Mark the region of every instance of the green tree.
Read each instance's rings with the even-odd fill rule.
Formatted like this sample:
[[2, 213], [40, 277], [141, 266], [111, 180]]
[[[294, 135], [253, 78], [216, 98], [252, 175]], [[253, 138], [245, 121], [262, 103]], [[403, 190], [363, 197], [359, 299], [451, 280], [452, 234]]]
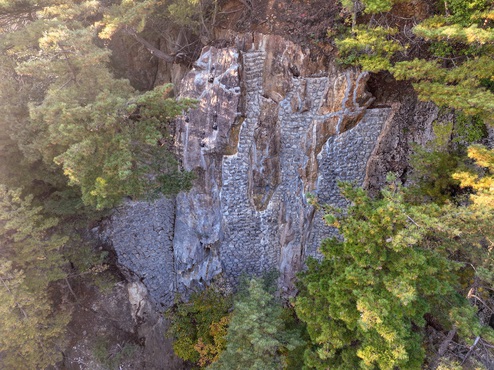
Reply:
[[2, 257], [12, 261], [15, 267], [23, 270], [32, 279], [31, 284], [37, 287], [46, 287], [50, 281], [56, 280], [64, 276], [60, 267], [62, 260], [59, 252], [68, 240], [68, 238], [53, 232], [58, 223], [58, 218], [46, 218], [42, 213], [42, 207], [33, 206], [33, 195], [23, 197], [21, 189], [8, 189], [5, 185], [0, 185], [0, 232], [2, 243]]
[[[336, 41], [342, 64], [359, 65], [362, 69], [374, 72], [389, 70], [397, 80], [411, 80], [420, 100], [431, 101], [442, 107], [449, 107], [463, 111], [467, 115], [479, 117], [487, 123], [491, 123], [494, 111], [494, 84], [493, 80], [494, 70], [494, 30], [492, 26], [494, 15], [491, 0], [458, 0], [438, 1], [434, 4], [442, 14], [435, 14], [419, 23], [412, 31], [417, 37], [411, 39], [404, 28], [399, 30], [382, 26], [373, 18], [367, 23], [356, 24], [358, 20], [367, 21], [366, 17], [357, 17], [361, 13], [392, 12], [395, 1], [382, 0], [356, 1], [346, 0], [342, 2], [344, 9], [352, 14], [352, 26], [347, 35]], [[429, 46], [430, 53], [424, 53], [412, 60], [403, 60], [409, 45], [401, 45], [405, 39], [412, 43], [411, 49], [418, 45], [423, 48]], [[401, 56], [401, 61], [392, 66], [391, 59], [398, 51], [405, 51]]]
[[219, 360], [207, 368], [213, 370], [254, 369], [261, 370], [282, 369], [284, 364], [284, 352], [293, 350], [302, 343], [295, 333], [287, 331], [283, 319], [282, 306], [274, 299], [273, 295], [266, 290], [262, 281], [258, 279], [252, 279], [248, 284], [247, 293], [240, 297], [236, 302], [226, 338], [227, 342], [226, 348], [220, 356]]
[[[123, 1], [110, 7], [105, 12], [104, 19], [100, 22], [103, 26], [99, 34], [100, 38], [107, 39], [119, 32], [131, 37], [141, 44], [153, 55], [169, 63], [191, 63], [190, 54], [196, 53], [198, 49], [190, 48], [189, 39], [212, 40], [213, 36], [213, 29], [218, 11], [218, 0], [168, 0], [164, 1], [150, 0], [141, 0], [139, 1]], [[165, 52], [161, 49], [156, 47], [146, 39], [147, 35], [153, 33], [147, 31], [157, 28], [170, 38], [175, 38], [169, 48], [169, 52]]]
[[188, 302], [181, 302], [167, 312], [166, 316], [171, 322], [168, 334], [174, 339], [173, 348], [175, 353], [181, 358], [203, 367], [217, 360], [218, 355], [223, 351], [225, 344], [226, 326], [227, 328], [230, 318], [229, 311], [233, 302], [230, 297], [226, 297], [212, 287], [210, 287], [201, 292], [192, 294]]
[[443, 204], [450, 201], [459, 203], [464, 201], [465, 195], [470, 191], [465, 187], [461, 187], [459, 181], [453, 177], [453, 173], [473, 167], [472, 160], [467, 157], [467, 146], [482, 140], [487, 134], [487, 130], [483, 121], [477, 116], [469, 116], [460, 111], [448, 109], [443, 109], [439, 111], [454, 116], [452, 122], [441, 122], [445, 118], [441, 113], [438, 120], [432, 124], [434, 138], [422, 146], [412, 144], [413, 153], [410, 158], [409, 165], [411, 169], [407, 178], [407, 201], [417, 203], [432, 202]]
[[2, 185], [0, 189], [0, 278], [0, 361], [3, 367], [8, 369], [31, 368], [29, 369], [44, 368], [60, 360], [65, 329], [70, 317], [68, 312], [54, 308], [49, 293], [49, 284], [65, 276], [61, 268], [62, 259], [59, 251], [68, 239], [53, 232], [58, 220], [53, 218], [45, 218], [41, 212], [41, 207], [32, 207], [32, 196], [22, 197], [20, 189], [11, 190]]
[[[494, 231], [492, 225], [494, 225], [494, 150], [478, 145], [473, 145], [468, 148], [468, 156], [475, 161], [476, 167], [466, 171], [457, 172], [452, 176], [459, 182], [462, 187], [471, 189], [470, 202], [467, 206], [448, 211], [445, 215], [445, 224], [449, 226], [450, 247], [457, 256], [466, 262], [466, 269], [471, 271], [472, 280], [468, 281], [467, 290], [471, 288], [473, 293], [490, 289], [494, 283], [494, 257], [492, 253], [494, 246]], [[487, 307], [492, 310], [492, 307]]]
[[66, 326], [70, 319], [69, 312], [52, 309], [53, 305], [46, 291], [32, 287], [32, 283], [27, 281], [33, 279], [26, 276], [22, 270], [14, 269], [11, 262], [0, 258], [0, 352], [2, 368], [15, 370], [21, 368], [35, 369], [40, 368], [45, 368], [61, 360]]
[[446, 258], [440, 243], [435, 243], [433, 234], [442, 228], [436, 219], [441, 215], [440, 208], [434, 205], [412, 206], [404, 202], [402, 191], [394, 185], [382, 191], [382, 199], [373, 200], [361, 189], [356, 189], [347, 184], [342, 187], [343, 193], [353, 204], [343, 213], [329, 214], [324, 217], [328, 223], [338, 228], [342, 238], [326, 239], [321, 246], [323, 261], [309, 260], [308, 271], [300, 276], [301, 292], [297, 298], [295, 308], [300, 319], [305, 322], [312, 342], [312, 347], [306, 351], [306, 368], [326, 369], [329, 365], [332, 369], [367, 368], [393, 369], [397, 368], [420, 369], [425, 355], [422, 345], [422, 334], [420, 330], [425, 324], [424, 314], [433, 311], [437, 315], [441, 312], [446, 326], [449, 313], [455, 318], [464, 317], [471, 325], [476, 319], [466, 300], [461, 298], [457, 292], [455, 270], [460, 266]]
[[397, 0], [367, 0], [363, 1], [351, 0], [341, 0], [343, 10], [351, 15], [351, 29], [345, 34], [335, 41], [339, 55], [338, 62], [344, 65], [352, 65], [359, 66], [364, 70], [372, 72], [378, 72], [382, 70], [388, 70], [391, 66], [390, 58], [397, 52], [404, 49], [400, 43], [392, 37], [399, 31], [395, 28], [364, 24], [358, 24], [358, 17], [362, 12], [372, 14], [389, 11]]
[[51, 173], [57, 174], [60, 166], [70, 185], [79, 187], [84, 204], [100, 209], [114, 206], [124, 194], [136, 197], [159, 191], [174, 192], [187, 187], [189, 176], [180, 172], [170, 152], [158, 146], [158, 141], [169, 141], [168, 125], [172, 118], [191, 106], [192, 102], [188, 100], [178, 102], [167, 96], [168, 86], [160, 87], [153, 91], [141, 94], [135, 91], [126, 80], [115, 79], [108, 68], [110, 51], [98, 46], [96, 42], [97, 30], [91, 21], [98, 16], [100, 9], [96, 2], [59, 3], [55, 1], [36, 13], [36, 18], [12, 32], [2, 35], [0, 45], [9, 62], [3, 70], [2, 90], [14, 93], [6, 97], [6, 108], [14, 108], [3, 125], [9, 127], [10, 138], [17, 144], [29, 166], [41, 163], [45, 169], [45, 175]]
[[427, 19], [414, 28], [414, 33], [428, 42], [432, 43], [433, 49], [430, 58], [399, 62], [390, 70], [398, 80], [408, 79], [413, 81], [414, 87], [421, 100], [430, 100], [440, 106], [445, 106], [461, 110], [468, 115], [477, 115], [487, 122], [491, 124], [494, 111], [494, 100], [492, 78], [494, 74], [494, 30], [492, 26], [493, 14], [490, 1], [482, 0], [475, 1], [456, 0], [445, 2], [448, 6], [445, 10], [445, 15], [434, 16]]
[[346, 37], [335, 41], [337, 47], [339, 52], [339, 62], [346, 65], [358, 65], [364, 70], [372, 72], [378, 72], [382, 70], [388, 70], [391, 66], [390, 58], [395, 53], [403, 49], [399, 42], [391, 38], [397, 33], [397, 29], [379, 27], [371, 27], [364, 25], [360, 25], [352, 28], [352, 35]]
[[412, 202], [419, 203], [434, 202], [439, 204], [443, 204], [453, 198], [454, 193], [459, 190], [459, 182], [451, 177], [459, 165], [461, 156], [451, 149], [451, 140], [453, 133], [453, 123], [449, 122], [444, 124], [435, 123], [433, 127], [434, 134], [434, 138], [423, 147], [418, 145], [413, 146], [414, 151], [411, 156], [409, 164], [412, 170], [408, 180], [410, 185], [407, 189], [407, 200]]

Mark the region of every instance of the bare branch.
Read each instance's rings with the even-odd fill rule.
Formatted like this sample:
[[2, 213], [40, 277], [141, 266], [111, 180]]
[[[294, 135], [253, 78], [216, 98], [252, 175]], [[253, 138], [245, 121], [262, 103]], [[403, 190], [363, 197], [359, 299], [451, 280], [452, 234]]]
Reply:
[[167, 54], [153, 46], [152, 44], [137, 34], [136, 30], [132, 28], [127, 27], [122, 31], [127, 34], [132, 36], [142, 45], [153, 55], [162, 60], [163, 60], [168, 63], [176, 63], [176, 57], [172, 55], [168, 54]]
[[457, 332], [457, 328], [453, 327], [448, 333], [448, 334], [441, 344], [439, 348], [438, 352], [429, 366], [429, 370], [435, 370], [439, 365], [441, 357], [444, 355], [450, 343]]
[[463, 365], [471, 354], [473, 350], [479, 341], [481, 337], [477, 336], [474, 342], [474, 343], [470, 348], [468, 352], [464, 358], [461, 364], [462, 365]]

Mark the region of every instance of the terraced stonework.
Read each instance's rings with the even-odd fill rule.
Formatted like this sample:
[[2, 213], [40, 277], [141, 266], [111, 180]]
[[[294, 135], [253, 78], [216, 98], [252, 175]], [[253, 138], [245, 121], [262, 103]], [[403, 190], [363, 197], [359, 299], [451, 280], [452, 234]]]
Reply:
[[[275, 269], [280, 271], [280, 285], [286, 294], [292, 294], [294, 278], [308, 255], [316, 256], [319, 242], [331, 232], [323, 223], [321, 217], [308, 202], [306, 194], [310, 192], [326, 203], [345, 205], [336, 186], [337, 180], [351, 180], [361, 185], [366, 179], [367, 164], [378, 142], [383, 127], [392, 115], [391, 108], [367, 109], [373, 99], [365, 88], [368, 75], [355, 70], [339, 70], [333, 65], [323, 65], [307, 51], [278, 36], [250, 34], [237, 36], [231, 43], [235, 46], [219, 49], [208, 47], [182, 82], [181, 95], [198, 99], [198, 107], [179, 119], [176, 136], [176, 145], [185, 169], [194, 171], [199, 175], [193, 190], [176, 196], [175, 207], [164, 206], [162, 214], [145, 211], [150, 205], [141, 208], [129, 205], [116, 214], [110, 230], [112, 242], [120, 261], [146, 284], [153, 299], [168, 306], [175, 292], [184, 293], [219, 276], [233, 287], [241, 274], [256, 275]], [[149, 240], [149, 224], [162, 224], [167, 236], [153, 242]], [[132, 233], [142, 235], [142, 239], [132, 237]]]

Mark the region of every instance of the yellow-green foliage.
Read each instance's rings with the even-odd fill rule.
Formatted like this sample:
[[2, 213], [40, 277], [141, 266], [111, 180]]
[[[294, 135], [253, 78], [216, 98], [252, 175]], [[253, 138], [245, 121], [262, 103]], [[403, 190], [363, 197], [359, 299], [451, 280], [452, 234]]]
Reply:
[[482, 28], [475, 23], [468, 26], [463, 26], [459, 24], [451, 24], [449, 17], [437, 16], [428, 19], [415, 27], [414, 31], [417, 35], [426, 39], [435, 40], [446, 40], [449, 42], [461, 42], [466, 44], [477, 43], [482, 44], [489, 43], [494, 41], [494, 31], [490, 28]]
[[339, 229], [342, 237], [324, 240], [320, 248], [324, 256], [322, 261], [309, 260], [308, 271], [300, 275], [301, 289], [295, 307], [299, 318], [307, 323], [307, 327], [313, 346], [306, 351], [305, 362], [307, 368], [324, 369], [393, 369], [397, 368], [420, 369], [424, 358], [421, 332], [411, 328], [424, 326], [424, 314], [431, 311], [435, 314], [443, 312], [446, 319], [450, 313], [452, 321], [444, 325], [458, 325], [470, 335], [478, 333], [480, 326], [466, 300], [455, 295], [456, 286], [454, 272], [459, 265], [447, 259], [440, 245], [433, 243], [434, 235], [445, 227], [437, 221], [443, 212], [436, 205], [412, 206], [404, 202], [401, 189], [393, 185], [382, 191], [382, 198], [374, 200], [368, 197], [363, 190], [343, 185], [343, 194], [353, 203], [345, 212], [326, 215], [326, 221]]
[[284, 359], [289, 351], [293, 351], [302, 344], [297, 331], [288, 331], [283, 318], [283, 310], [281, 304], [266, 287], [266, 282], [259, 279], [253, 279], [248, 282], [247, 290], [237, 298], [226, 336], [227, 342], [226, 348], [219, 357], [218, 361], [212, 364], [208, 369], [215, 370], [242, 370], [246, 369], [281, 370], [284, 365]]
[[161, 9], [162, 2], [154, 0], [123, 0], [118, 4], [114, 5], [105, 11], [105, 16], [101, 23], [104, 26], [98, 36], [104, 39], [109, 39], [119, 30], [123, 28], [130, 27], [139, 32], [143, 31], [148, 17]]
[[65, 328], [71, 318], [69, 312], [54, 309], [45, 286], [39, 287], [34, 287], [27, 280], [31, 279], [21, 270], [14, 268], [11, 262], [1, 258], [0, 263], [0, 351], [2, 368], [7, 370], [47, 368], [62, 359], [62, 353], [60, 349], [63, 348], [65, 332]]
[[202, 11], [202, 0], [175, 0], [167, 7], [171, 17], [178, 25], [190, 27], [197, 31], [199, 30], [201, 26], [200, 21], [201, 23], [200, 15]]
[[61, 268], [60, 248], [67, 242], [67, 238], [55, 233], [54, 229], [58, 222], [56, 218], [44, 218], [40, 208], [32, 205], [33, 196], [23, 197], [20, 189], [11, 190], [0, 184], [0, 243], [1, 247], [0, 270], [0, 361], [2, 368], [11, 369], [25, 368], [30, 369], [45, 368], [60, 360], [66, 324], [70, 318], [69, 313], [55, 309], [49, 295], [48, 288], [49, 284], [65, 276]]
[[386, 12], [392, 9], [393, 4], [397, 2], [397, 0], [363, 0], [362, 2], [365, 6], [364, 12], [369, 13], [373, 13]]
[[229, 313], [232, 303], [231, 297], [225, 297], [213, 288], [208, 288], [201, 292], [193, 294], [190, 298], [188, 302], [180, 302], [166, 314], [171, 323], [168, 333], [174, 340], [173, 347], [174, 351], [180, 358], [197, 364], [202, 367], [206, 366], [218, 359], [218, 357], [225, 347], [225, 336], [230, 317]]
[[408, 200], [413, 202], [422, 203], [431, 201], [440, 204], [442, 204], [451, 199], [453, 195], [458, 188], [459, 182], [451, 177], [453, 173], [459, 165], [460, 161], [460, 156], [450, 148], [453, 131], [453, 122], [442, 124], [435, 123], [433, 127], [434, 133], [434, 139], [429, 142], [423, 147], [417, 145], [413, 146], [414, 152], [411, 156], [409, 164], [412, 170], [409, 179], [411, 184], [407, 190]]
[[399, 42], [389, 37], [396, 34], [397, 30], [389, 28], [377, 27], [358, 26], [353, 30], [352, 35], [340, 40], [335, 41], [339, 51], [339, 60], [341, 64], [358, 65], [364, 70], [372, 72], [376, 72], [389, 69], [391, 66], [390, 58], [394, 53], [403, 49]]
[[16, 126], [10, 129], [11, 138], [21, 150], [26, 162], [43, 166], [56, 173], [57, 165], [61, 167], [70, 185], [79, 188], [84, 203], [97, 209], [103, 209], [115, 205], [124, 196], [141, 197], [160, 192], [173, 193], [185, 188], [190, 184], [191, 176], [180, 171], [171, 153], [157, 145], [159, 139], [170, 136], [167, 127], [171, 119], [193, 104], [190, 100], [177, 101], [168, 96], [169, 86], [158, 87], [153, 91], [141, 94], [133, 89], [128, 81], [114, 78], [108, 67], [110, 51], [100, 47], [94, 42], [97, 30], [87, 19], [93, 17], [99, 8], [96, 3], [90, 1], [80, 3], [68, 13], [64, 4], [55, 5], [43, 8], [39, 18], [0, 39], [0, 47], [5, 52], [9, 67], [1, 70], [0, 88], [12, 93], [4, 101], [7, 108], [14, 107], [14, 113], [8, 113], [2, 126]]
[[[438, 3], [444, 6], [442, 15], [435, 15], [419, 23], [413, 30], [417, 36], [430, 43], [431, 56], [426, 58], [402, 61], [393, 66], [390, 61], [393, 54], [406, 49], [393, 37], [397, 30], [362, 24], [357, 26], [357, 13], [363, 10], [356, 6], [357, 2], [346, 0], [342, 2], [344, 9], [352, 13], [352, 26], [351, 35], [335, 42], [339, 50], [340, 63], [359, 66], [366, 71], [377, 72], [388, 69], [397, 80], [411, 80], [421, 100], [432, 101], [438, 105], [462, 110], [467, 115], [480, 117], [486, 123], [493, 123], [494, 111], [494, 30], [492, 26], [494, 14], [489, 0], [453, 0]], [[386, 0], [372, 1], [363, 1], [364, 12], [373, 13], [391, 10], [394, 2]]]
[[[455, 210], [450, 210], [446, 221], [461, 238], [453, 238], [450, 247], [462, 254], [470, 266], [474, 266], [475, 275], [482, 280], [489, 290], [494, 282], [494, 258], [492, 254], [494, 237], [494, 203], [494, 151], [479, 145], [474, 145], [468, 148], [468, 156], [473, 159], [478, 167], [469, 171], [456, 172], [453, 176], [464, 187], [471, 189], [470, 204], [466, 207], [461, 207]], [[459, 219], [463, 220], [461, 224], [457, 224]]]
[[171, 25], [182, 27], [196, 34], [200, 34], [202, 28], [206, 26], [208, 16], [207, 11], [209, 7], [215, 7], [217, 0], [167, 0], [163, 1], [151, 0], [124, 0], [119, 4], [114, 5], [108, 9], [102, 22], [103, 27], [99, 34], [100, 38], [109, 39], [119, 30], [124, 29], [131, 29], [137, 32], [142, 32], [147, 24], [150, 20], [163, 20]]
[[[367, 13], [372, 13], [387, 12], [392, 8], [393, 4], [397, 2], [396, 0], [362, 0], [362, 4], [364, 5], [364, 11]], [[350, 11], [355, 11], [357, 0], [341, 0], [342, 6]]]
[[461, 111], [456, 114], [455, 118], [454, 133], [453, 141], [462, 145], [467, 145], [472, 144], [478, 142], [482, 139], [487, 136], [487, 129], [485, 124], [482, 119], [478, 116], [468, 116], [464, 114]]
[[[398, 63], [390, 70], [398, 80], [409, 79], [414, 81], [414, 87], [422, 100], [430, 100], [440, 106], [445, 106], [462, 110], [466, 115], [478, 116], [487, 123], [493, 123], [494, 111], [494, 96], [492, 87], [494, 72], [494, 30], [491, 25], [491, 20], [494, 16], [494, 12], [486, 10], [490, 7], [490, 2], [482, 0], [475, 1], [455, 0], [448, 3], [448, 11], [446, 15], [432, 17], [422, 22], [414, 28], [414, 33], [427, 41], [432, 42], [434, 54], [430, 60], [418, 59]], [[444, 57], [451, 58], [451, 63], [444, 64]], [[441, 58], [435, 59], [435, 54]]]
[[450, 69], [442, 68], [439, 61], [427, 61], [418, 59], [408, 62], [397, 63], [391, 70], [396, 79], [410, 79], [415, 80], [414, 87], [422, 100], [431, 100], [440, 106], [446, 106], [461, 110], [468, 115], [477, 115], [486, 122], [492, 123], [494, 114], [494, 94], [484, 86], [486, 80], [490, 80], [494, 72], [494, 60], [489, 56], [485, 55], [467, 61], [456, 67]]
[[468, 156], [473, 159], [478, 166], [485, 168], [487, 174], [483, 176], [474, 173], [464, 172], [456, 173], [453, 177], [460, 181], [461, 186], [465, 187], [469, 187], [473, 189], [475, 193], [471, 195], [472, 204], [471, 207], [477, 209], [494, 210], [494, 150], [490, 150], [480, 145], [474, 145], [468, 148]]

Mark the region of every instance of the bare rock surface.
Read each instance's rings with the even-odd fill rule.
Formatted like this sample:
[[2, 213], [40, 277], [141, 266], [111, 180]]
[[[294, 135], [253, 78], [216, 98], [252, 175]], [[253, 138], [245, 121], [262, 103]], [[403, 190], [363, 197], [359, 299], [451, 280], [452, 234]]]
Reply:
[[174, 255], [173, 244], [175, 203], [174, 199], [161, 198], [153, 201], [143, 202], [128, 201], [116, 210], [112, 217], [111, 227], [107, 228], [102, 236], [105, 241], [112, 244], [116, 253], [119, 268], [129, 282], [141, 282], [146, 286], [150, 299], [161, 307], [163, 302], [169, 303], [173, 302], [175, 289]]
[[[316, 255], [320, 240], [329, 233], [305, 198], [308, 191], [322, 196], [323, 201], [337, 204], [340, 200], [336, 180], [353, 180], [361, 184], [364, 180], [367, 161], [374, 147], [382, 126], [390, 112], [389, 108], [366, 111], [373, 98], [364, 90], [368, 75], [354, 70], [339, 71], [335, 66], [318, 65], [304, 49], [278, 36], [250, 34], [236, 37], [236, 47], [225, 49], [208, 48], [183, 82], [182, 95], [199, 99], [199, 107], [180, 120], [177, 138], [185, 169], [201, 173], [201, 180], [191, 192], [178, 195], [174, 247], [176, 251], [177, 282], [179, 291], [193, 283], [207, 282], [221, 271], [233, 285], [241, 274], [256, 275], [275, 269], [281, 272], [280, 284], [289, 292], [296, 273], [307, 255]], [[187, 227], [177, 228], [181, 219], [187, 220]]]
[[57, 368], [72, 370], [103, 370], [116, 368], [124, 370], [142, 369], [155, 370], [180, 370], [188, 368], [173, 352], [171, 340], [166, 337], [167, 323], [163, 316], [156, 312], [153, 304], [150, 300], [147, 290], [143, 284], [138, 282], [130, 283], [119, 282], [108, 291], [103, 291], [93, 286], [81, 284], [73, 287], [74, 293], [77, 297], [77, 301], [73, 302], [73, 312], [72, 319], [68, 327], [68, 344], [64, 351], [64, 360]]
[[337, 188], [337, 180], [348, 180], [360, 185], [367, 179], [369, 160], [382, 140], [382, 128], [387, 126], [394, 111], [390, 107], [367, 109], [374, 99], [366, 90], [368, 75], [353, 69], [341, 70], [332, 64], [328, 65], [297, 45], [278, 36], [251, 33], [232, 36], [229, 48], [206, 47], [194, 67], [184, 78], [180, 88], [181, 96], [198, 99], [198, 106], [177, 119], [176, 146], [184, 168], [197, 174], [196, 184], [189, 192], [178, 194], [175, 201], [159, 200], [155, 203], [129, 202], [114, 214], [108, 235], [118, 255], [119, 263], [147, 286], [150, 296], [158, 303], [167, 306], [172, 304], [174, 292], [184, 293], [204, 285], [220, 276], [233, 288], [241, 274], [258, 275], [273, 270], [280, 271], [280, 285], [288, 295], [292, 293], [294, 278], [308, 255], [318, 256], [319, 242], [331, 232], [323, 223], [321, 217], [308, 202], [306, 195], [309, 191], [326, 203], [345, 205]]

